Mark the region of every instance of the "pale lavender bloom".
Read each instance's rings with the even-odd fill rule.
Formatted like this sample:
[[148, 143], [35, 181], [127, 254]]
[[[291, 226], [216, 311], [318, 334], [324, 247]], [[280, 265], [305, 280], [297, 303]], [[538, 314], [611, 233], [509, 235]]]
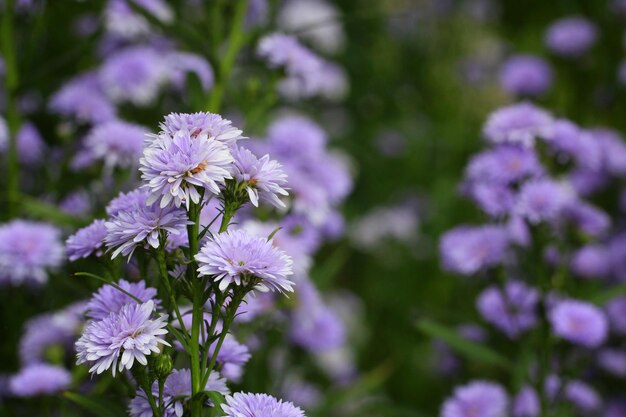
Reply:
[[528, 225], [521, 217], [517, 216], [511, 216], [506, 226], [507, 233], [511, 242], [522, 247], [527, 247], [531, 241], [531, 237]]
[[[224, 342], [223, 343], [217, 356], [217, 362], [222, 365], [221, 374], [229, 380], [236, 382], [240, 380], [243, 373], [243, 367], [251, 357], [250, 351], [247, 346], [240, 343], [230, 334], [225, 337]], [[217, 342], [213, 342], [209, 348], [209, 355], [213, 354]]]
[[583, 168], [579, 168], [570, 173], [568, 177], [569, 182], [579, 195], [584, 196], [589, 196], [605, 188], [609, 182], [611, 178], [606, 172], [599, 170], [595, 170]]
[[44, 361], [47, 349], [52, 346], [59, 345], [63, 348], [68, 351], [72, 350], [75, 341], [81, 327], [84, 322], [83, 316], [86, 308], [86, 302], [78, 302], [56, 312], [43, 314], [30, 319], [26, 324], [21, 338], [19, 344], [19, 352], [20, 360], [23, 365], [29, 365], [35, 363], [39, 363]]
[[441, 408], [440, 417], [507, 417], [508, 400], [506, 392], [500, 385], [487, 381], [474, 381], [466, 385], [458, 387], [454, 390], [454, 395], [446, 400]]
[[507, 335], [510, 339], [515, 339], [522, 333], [530, 329], [536, 325], [537, 319], [536, 309], [539, 299], [539, 294], [537, 290], [524, 284], [522, 281], [510, 280], [505, 284], [503, 292], [499, 287], [493, 286], [488, 288], [482, 292], [477, 300], [477, 308], [485, 320], [491, 323]]
[[515, 208], [516, 214], [524, 218], [531, 223], [536, 224], [542, 222], [552, 222], [558, 220], [560, 217], [575, 198], [572, 191], [567, 188], [566, 185], [549, 179], [540, 179], [524, 183], [519, 192]]
[[65, 116], [71, 116], [82, 122], [93, 123], [101, 123], [113, 119], [116, 114], [116, 109], [107, 98], [104, 93], [101, 85], [96, 75], [92, 73], [87, 73], [76, 78], [63, 85], [60, 90], [55, 93], [51, 99], [49, 105], [50, 109], [55, 112]]
[[508, 236], [506, 230], [498, 226], [489, 225], [485, 226], [460, 226], [445, 233], [440, 240], [440, 254], [444, 269], [464, 275], [472, 275], [483, 269], [498, 265], [504, 261], [508, 247]]
[[490, 114], [483, 128], [483, 135], [490, 143], [497, 144], [509, 143], [529, 147], [533, 147], [536, 137], [544, 137], [550, 134], [553, 124], [553, 118], [548, 112], [528, 102], [523, 102], [506, 106], [499, 109]]
[[182, 90], [186, 84], [186, 78], [191, 74], [195, 75], [198, 79], [201, 87], [204, 92], [208, 91], [213, 87], [214, 81], [214, 74], [210, 65], [206, 59], [199, 55], [185, 52], [170, 52], [165, 60], [170, 67], [170, 82], [177, 88]]
[[104, 12], [106, 28], [109, 32], [123, 38], [135, 38], [139, 36], [145, 35], [150, 32], [150, 25], [146, 19], [140, 14], [133, 10], [127, 1], [133, 1], [136, 5], [144, 10], [155, 18], [165, 23], [171, 22], [175, 16], [165, 0], [109, 0]]
[[620, 133], [614, 130], [605, 128], [597, 128], [587, 131], [592, 138], [602, 150], [603, 158], [603, 169], [607, 172], [613, 175], [622, 177], [626, 175], [626, 142]]
[[112, 217], [114, 217], [122, 211], [135, 211], [145, 208], [148, 195], [147, 191], [140, 189], [136, 189], [126, 193], [120, 192], [117, 197], [110, 201], [105, 209], [107, 214]]
[[324, 153], [328, 139], [325, 131], [316, 123], [312, 120], [304, 116], [296, 115], [288, 115], [279, 118], [273, 121], [268, 128], [267, 142], [272, 156], [283, 162], [289, 161], [299, 163], [302, 161], [314, 158]]
[[299, 408], [290, 403], [279, 400], [267, 394], [236, 393], [232, 396], [226, 395], [226, 404], [222, 404], [222, 408], [228, 417], [256, 417], [260, 416], [267, 417], [305, 417], [304, 412]]
[[549, 320], [556, 335], [575, 344], [590, 348], [594, 348], [599, 346], [604, 342], [607, 337], [608, 329], [608, 323], [604, 314], [601, 310], [589, 303], [576, 300], [565, 300], [557, 303], [549, 312]]
[[611, 330], [614, 333], [621, 336], [626, 334], [626, 320], [623, 318], [626, 317], [626, 296], [620, 296], [614, 298], [606, 304], [605, 308], [604, 308], [610, 324]]
[[24, 164], [29, 165], [35, 165], [41, 162], [43, 158], [47, 147], [37, 128], [31, 122], [26, 122], [21, 127], [17, 134], [17, 150], [20, 161]]
[[172, 202], [177, 207], [184, 205], [188, 209], [191, 202], [196, 204], [200, 203], [200, 190], [204, 189], [210, 193], [220, 195], [219, 185], [223, 185], [226, 179], [232, 178], [228, 170], [233, 158], [227, 146], [219, 141], [202, 136], [194, 136], [190, 131], [180, 130], [172, 137], [162, 135], [144, 149], [144, 153], [140, 161], [142, 178], [145, 182], [144, 186], [151, 192], [147, 202], [151, 204], [160, 200], [160, 207], [166, 207]]
[[90, 225], [79, 230], [68, 238], [66, 242], [66, 253], [70, 261], [75, 261], [81, 258], [85, 258], [93, 254], [97, 257], [101, 256], [103, 252], [104, 241], [107, 235], [107, 230], [104, 220], [97, 219]]
[[507, 59], [500, 70], [500, 83], [503, 89], [510, 93], [525, 96], [540, 96], [546, 93], [552, 85], [553, 77], [553, 73], [549, 64], [543, 59], [533, 55], [528, 55], [523, 54], [513, 56]]
[[319, 389], [319, 388], [312, 384], [295, 375], [291, 375], [286, 378], [281, 391], [284, 398], [299, 407], [310, 408], [314, 407], [322, 402], [322, 394]]
[[[191, 373], [189, 369], [181, 369], [179, 370], [173, 370], [164, 383], [163, 392], [163, 404], [166, 406], [163, 411], [163, 417], [182, 417], [184, 412], [184, 405], [192, 395], [191, 380]], [[129, 413], [131, 417], [152, 417], [153, 413], [147, 398], [147, 394], [143, 390], [139, 389], [129, 405]], [[218, 392], [224, 395], [231, 393], [226, 385], [226, 380], [220, 377], [219, 372], [211, 371], [204, 389], [205, 392]], [[151, 392], [156, 401], [158, 401], [159, 395], [159, 391], [158, 382], [154, 381]]]
[[565, 397], [572, 403], [578, 407], [580, 411], [589, 413], [599, 409], [602, 403], [602, 400], [597, 392], [589, 385], [579, 380], [575, 380], [568, 383], [565, 389]]
[[622, 378], [626, 376], [626, 353], [623, 349], [606, 348], [599, 351], [596, 360], [599, 366], [608, 372], [614, 375]]
[[540, 403], [539, 398], [535, 390], [526, 384], [513, 399], [512, 408], [512, 417], [539, 417], [540, 411]]
[[10, 379], [10, 393], [18, 397], [33, 397], [41, 395], [49, 395], [56, 394], [68, 388], [71, 382], [71, 373], [64, 368], [41, 363], [30, 365], [22, 369]]
[[213, 276], [215, 281], [220, 281], [219, 287], [223, 292], [232, 282], [236, 285], [247, 285], [250, 279], [256, 278], [261, 280], [254, 288], [263, 291], [271, 290], [281, 292], [292, 292], [294, 283], [286, 277], [293, 273], [292, 268], [293, 262], [289, 256], [272, 245], [272, 241], [262, 237], [252, 236], [242, 230], [230, 230], [213, 237], [204, 245], [196, 256], [199, 267], [198, 272], [202, 275]]
[[467, 192], [474, 202], [487, 214], [494, 217], [503, 216], [509, 214], [513, 208], [515, 203], [515, 195], [512, 189], [507, 186], [499, 184], [489, 184], [480, 183], [470, 185]]
[[503, 145], [480, 153], [472, 158], [465, 171], [465, 177], [467, 181], [479, 183], [494, 183], [507, 185], [521, 181], [525, 179], [536, 177], [543, 174], [543, 169], [534, 150], [521, 147]]
[[156, 319], [151, 319], [155, 306], [152, 300], [142, 304], [125, 304], [118, 313], [112, 313], [102, 320], [90, 322], [85, 329], [83, 334], [76, 343], [77, 357], [77, 364], [87, 363], [91, 365], [90, 372], [99, 374], [111, 368], [114, 377], [116, 372], [125, 369], [130, 370], [135, 361], [147, 366], [147, 355], [160, 352], [159, 344], [169, 345], [162, 337], [167, 334], [167, 315], [162, 314]]
[[128, 210], [122, 210], [112, 216], [105, 224], [108, 233], [105, 239], [106, 246], [110, 249], [115, 249], [112, 254], [112, 259], [121, 254], [130, 258], [137, 246], [158, 248], [160, 244], [158, 235], [162, 232], [177, 235], [185, 232], [188, 221], [185, 211], [174, 207], [159, 208], [157, 204], [153, 204]]
[[129, 102], [138, 106], [147, 106], [156, 100], [162, 86], [168, 81], [169, 71], [163, 55], [151, 48], [138, 46], [139, 47], [129, 47], [114, 53], [103, 64], [99, 72], [99, 77], [103, 90], [110, 99], [117, 103]]
[[575, 252], [572, 256], [570, 263], [572, 271], [578, 276], [584, 278], [605, 278], [608, 274], [610, 270], [610, 264], [609, 253], [606, 247], [598, 245], [586, 245]]
[[549, 135], [544, 138], [549, 147], [556, 155], [556, 160], [560, 163], [564, 164], [572, 160], [580, 167], [592, 170], [597, 170], [601, 168], [602, 164], [602, 151], [601, 147], [589, 132], [581, 130], [577, 125], [566, 119], [556, 119]]
[[149, 131], [144, 127], [139, 125], [118, 120], [114, 120], [97, 125], [89, 132], [85, 139], [84, 145], [85, 149], [91, 156], [93, 160], [102, 160], [106, 166], [112, 168], [118, 166], [122, 168], [128, 168], [136, 165], [142, 154], [144, 141]]
[[[141, 300], [142, 304], [151, 300], [157, 307], [161, 302], [156, 298], [157, 290], [151, 287], [146, 287], [145, 282], [141, 281], [134, 283], [121, 279], [115, 284], [127, 293], [123, 292], [111, 285], [104, 285], [93, 295], [87, 305], [87, 316], [93, 320], [102, 320], [110, 316], [111, 312], [117, 314], [126, 304], [137, 304], [135, 298]], [[132, 294], [133, 298], [126, 294], [126, 293]]]
[[83, 216], [87, 214], [91, 209], [91, 203], [90, 198], [88, 193], [83, 190], [79, 190], [71, 193], [64, 197], [59, 203], [59, 209], [64, 212], [76, 216]]
[[573, 16], [560, 19], [553, 23], [546, 31], [544, 40], [548, 48], [554, 53], [566, 57], [577, 57], [583, 54], [589, 50], [597, 40], [597, 27], [585, 17]]
[[612, 238], [608, 245], [610, 259], [611, 275], [622, 282], [626, 280], [626, 234], [622, 233]]
[[610, 216], [602, 210], [590, 204], [583, 201], [571, 201], [568, 205], [564, 213], [570, 221], [572, 221], [576, 227], [590, 237], [598, 238], [603, 236], [610, 231], [611, 223]]
[[242, 131], [233, 125], [231, 121], [223, 118], [217, 114], [206, 112], [198, 112], [194, 113], [171, 113], [164, 118], [164, 122], [159, 124], [163, 134], [172, 138], [181, 132], [188, 132], [192, 138], [215, 140], [228, 145], [232, 145], [241, 138]]
[[259, 200], [264, 201], [276, 207], [281, 208], [286, 207], [284, 203], [280, 200], [279, 196], [286, 196], [289, 194], [284, 188], [287, 183], [287, 175], [283, 172], [281, 164], [274, 160], [271, 160], [267, 154], [258, 159], [250, 150], [240, 147], [235, 147], [232, 151], [234, 162], [230, 173], [237, 182], [246, 184], [245, 188], [248, 194], [251, 203], [258, 208]]
[[33, 282], [39, 284], [45, 283], [48, 278], [47, 270], [59, 267], [64, 259], [64, 248], [61, 238], [61, 231], [49, 224], [18, 219], [0, 226], [0, 282], [16, 285], [26, 282]]

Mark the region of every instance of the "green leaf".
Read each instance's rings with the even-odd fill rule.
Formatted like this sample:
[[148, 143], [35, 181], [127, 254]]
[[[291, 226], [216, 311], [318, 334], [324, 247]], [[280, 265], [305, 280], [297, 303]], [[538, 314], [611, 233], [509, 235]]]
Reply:
[[266, 240], [269, 241], [271, 241], [277, 232], [281, 230], [283, 228], [281, 227], [277, 227], [277, 228], [273, 230], [267, 238]]
[[99, 417], [126, 417], [126, 413], [123, 409], [119, 409], [113, 402], [104, 398], [91, 396], [87, 396], [77, 393], [68, 391], [63, 393], [64, 397], [82, 408]]
[[511, 364], [505, 357], [481, 344], [468, 340], [462, 337], [455, 331], [445, 326], [427, 319], [424, 319], [417, 322], [416, 327], [421, 331], [431, 337], [439, 339], [443, 341], [459, 354], [470, 360], [482, 362], [486, 364], [499, 366], [505, 368], [511, 367]]
[[30, 196], [22, 195], [20, 198], [21, 208], [28, 216], [39, 219], [49, 221], [62, 226], [82, 227], [88, 225], [88, 220], [68, 214], [60, 210], [55, 206]]
[[621, 296], [626, 295], [626, 284], [622, 284], [610, 288], [601, 290], [594, 294], [590, 297], [589, 301], [597, 305], [602, 305], [615, 298]]
[[214, 409], [218, 411], [217, 412], [217, 413], [213, 415], [222, 415], [221, 410], [222, 412], [222, 408], [221, 405], [225, 403], [225, 399], [224, 395], [218, 392], [213, 391], [207, 392], [206, 393], [208, 397], [214, 405]]

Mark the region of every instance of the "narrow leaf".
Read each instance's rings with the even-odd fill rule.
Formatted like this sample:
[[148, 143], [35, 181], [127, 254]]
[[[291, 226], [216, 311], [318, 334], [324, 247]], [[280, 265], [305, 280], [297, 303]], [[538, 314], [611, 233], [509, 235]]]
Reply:
[[91, 396], [87, 396], [77, 393], [68, 391], [63, 393], [64, 397], [87, 411], [100, 417], [125, 417], [126, 413], [122, 410], [114, 406], [112, 402], [103, 398]]
[[78, 276], [84, 276], [96, 279], [101, 281], [109, 285], [110, 285], [121, 292], [130, 297], [137, 302], [141, 304], [144, 302], [138, 298], [127, 291], [123, 289], [118, 285], [117, 284], [97, 275], [85, 272], [78, 272], [73, 275]]

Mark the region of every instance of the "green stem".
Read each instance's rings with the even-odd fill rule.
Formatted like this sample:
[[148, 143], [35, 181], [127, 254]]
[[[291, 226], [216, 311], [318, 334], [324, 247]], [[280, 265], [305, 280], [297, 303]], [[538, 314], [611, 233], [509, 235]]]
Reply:
[[243, 27], [248, 6], [248, 0], [238, 0], [235, 4], [235, 10], [228, 41], [228, 47], [220, 62], [217, 74], [217, 81], [207, 104], [208, 111], [215, 112], [219, 112], [221, 105], [225, 88], [231, 73], [237, 55], [244, 43], [245, 36], [245, 32]]
[[[215, 301], [213, 305], [212, 312], [212, 316], [210, 325], [205, 341], [205, 347], [203, 351], [202, 364], [203, 369], [207, 371], [203, 380], [207, 380], [210, 373], [210, 368], [208, 368], [208, 354], [210, 345], [213, 341], [213, 337], [221, 314], [221, 310], [224, 299], [222, 292], [218, 289], [215, 293]], [[205, 381], [203, 385], [207, 385]]]
[[158, 248], [156, 256], [160, 274], [161, 278], [169, 299], [170, 305], [171, 310], [173, 310], [177, 319], [181, 329], [186, 336], [188, 334], [177, 303], [176, 296], [174, 292], [170, 281], [170, 277], [167, 271], [167, 268], [165, 256], [165, 242], [163, 241]]
[[131, 372], [138, 384], [144, 392], [152, 410], [154, 417], [160, 417], [162, 416], [159, 408], [152, 393], [150, 382], [147, 376], [145, 367], [136, 366], [132, 368]]
[[19, 195], [19, 163], [17, 149], [17, 135], [20, 125], [19, 117], [17, 109], [17, 93], [19, 82], [19, 74], [16, 61], [14, 31], [13, 18], [15, 6], [15, 0], [5, 0], [5, 9], [2, 18], [1, 44], [2, 52], [5, 63], [5, 80], [7, 101], [6, 108], [7, 123], [9, 132], [9, 140], [7, 156], [7, 183], [6, 187], [7, 213], [9, 218], [15, 217], [18, 213]]
[[221, 219], [220, 227], [218, 233], [222, 233], [226, 231], [228, 228], [231, 220], [235, 214], [237, 210], [237, 209], [233, 208], [232, 205], [225, 203], [222, 220]]

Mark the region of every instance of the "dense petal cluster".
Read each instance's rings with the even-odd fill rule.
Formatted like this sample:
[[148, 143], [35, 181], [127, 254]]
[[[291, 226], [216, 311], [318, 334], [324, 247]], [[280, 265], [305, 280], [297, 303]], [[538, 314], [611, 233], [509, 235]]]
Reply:
[[78, 230], [75, 234], [69, 237], [66, 242], [66, 253], [70, 261], [75, 261], [81, 258], [85, 258], [92, 255], [101, 256], [103, 252], [104, 241], [107, 235], [107, 230], [104, 220], [98, 219], [88, 226]]
[[456, 388], [452, 397], [445, 401], [441, 410], [440, 417], [506, 417], [508, 414], [508, 400], [507, 395], [502, 387], [494, 383], [486, 381], [475, 381], [463, 386]]
[[559, 302], [549, 311], [549, 320], [556, 335], [573, 343], [590, 348], [594, 348], [600, 345], [605, 341], [608, 331], [608, 322], [603, 312], [599, 309], [591, 304], [575, 300], [567, 300]]
[[157, 290], [151, 287], [147, 287], [144, 281], [132, 283], [122, 279], [116, 283], [117, 288], [112, 285], [104, 285], [93, 295], [87, 305], [87, 316], [93, 320], [101, 320], [106, 318], [112, 313], [118, 313], [122, 307], [128, 304], [136, 304], [138, 299], [143, 303], [151, 301], [157, 306], [161, 303], [157, 298], [156, 300]]
[[523, 102], [503, 107], [493, 112], [487, 120], [483, 128], [483, 134], [488, 141], [495, 144], [508, 143], [531, 147], [537, 138], [549, 135], [553, 124], [553, 118], [548, 112], [528, 102]]
[[117, 120], [113, 120], [105, 123], [99, 124], [90, 131], [85, 139], [84, 145], [86, 154], [94, 160], [102, 160], [107, 167], [114, 167], [118, 166], [124, 168], [135, 166], [138, 162], [142, 154], [143, 144], [148, 131], [145, 127], [135, 124]]
[[9, 387], [12, 394], [19, 397], [33, 397], [41, 395], [52, 395], [68, 388], [71, 382], [71, 373], [62, 367], [42, 363], [28, 366], [20, 370], [21, 371], [11, 378]]
[[242, 131], [233, 125], [231, 121], [223, 118], [217, 114], [206, 112], [197, 112], [195, 113], [172, 113], [166, 116], [160, 126], [163, 134], [172, 138], [180, 132], [188, 132], [190, 136], [194, 138], [214, 140], [229, 145], [234, 144], [237, 140], [242, 139]]
[[259, 416], [268, 417], [305, 417], [304, 412], [299, 408], [290, 403], [279, 400], [267, 394], [236, 393], [232, 396], [226, 396], [226, 404], [222, 404], [222, 408], [228, 417], [255, 417]]
[[79, 340], [76, 342], [77, 364], [87, 363], [91, 365], [90, 373], [100, 374], [111, 368], [113, 375], [124, 369], [131, 369], [135, 361], [143, 365], [147, 365], [147, 356], [153, 353], [160, 353], [160, 344], [169, 345], [162, 337], [167, 334], [167, 315], [161, 314], [158, 318], [152, 319], [155, 306], [153, 300], [142, 304], [133, 303], [124, 305], [118, 313], [112, 313], [107, 317], [99, 321], [93, 321], [88, 324]]
[[214, 277], [215, 281], [219, 281], [219, 287], [223, 291], [232, 283], [239, 285], [246, 285], [252, 277], [261, 279], [256, 288], [262, 290], [269, 290], [281, 292], [293, 291], [293, 283], [286, 277], [292, 274], [292, 261], [290, 257], [272, 245], [272, 241], [265, 238], [250, 235], [242, 230], [230, 230], [213, 237], [203, 246], [196, 258], [199, 266], [198, 271], [201, 275], [206, 275]]
[[541, 96], [551, 87], [553, 78], [553, 73], [551, 68], [547, 62], [541, 58], [531, 55], [517, 55], [509, 58], [503, 65], [500, 74], [500, 82], [504, 90], [510, 93], [525, 96]]
[[440, 252], [445, 269], [465, 275], [471, 275], [483, 269], [497, 265], [504, 261], [509, 243], [509, 239], [506, 230], [498, 226], [487, 225], [478, 227], [460, 226], [444, 234], [440, 241]]
[[503, 289], [496, 287], [490, 287], [483, 291], [477, 300], [477, 307], [483, 318], [494, 325], [511, 338], [515, 338], [523, 332], [533, 327], [537, 321], [536, 309], [539, 299], [539, 292], [533, 288], [529, 287], [520, 281], [510, 280], [505, 284]]
[[575, 198], [572, 191], [564, 184], [548, 179], [540, 179], [542, 180], [530, 181], [524, 184], [521, 189], [516, 203], [515, 210], [518, 215], [526, 219], [531, 223], [549, 222], [557, 220], [568, 206]]

